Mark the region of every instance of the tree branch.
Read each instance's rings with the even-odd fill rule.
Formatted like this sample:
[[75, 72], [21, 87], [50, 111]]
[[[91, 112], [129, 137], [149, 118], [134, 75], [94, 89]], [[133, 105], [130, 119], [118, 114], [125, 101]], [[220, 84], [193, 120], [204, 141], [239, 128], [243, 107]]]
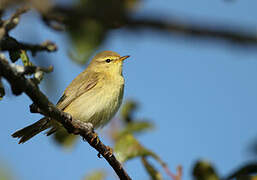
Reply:
[[[243, 27], [228, 26], [230, 25], [224, 26], [219, 26], [218, 24], [214, 24], [216, 28], [209, 27], [208, 26], [189, 24], [176, 21], [169, 20], [165, 21], [158, 19], [150, 18], [144, 17], [146, 18], [130, 18], [126, 19], [126, 26], [132, 30], [137, 29], [149, 29], [156, 30], [160, 32], [169, 32], [176, 33], [180, 35], [193, 37], [204, 38], [209, 38], [213, 40], [217, 39], [224, 40], [227, 42], [232, 43], [239, 45], [246, 46], [257, 46], [257, 37], [255, 33], [251, 33], [246, 29], [241, 28]], [[207, 24], [205, 23], [199, 23], [202, 24]], [[232, 29], [236, 29], [237, 30], [232, 30]]]
[[14, 38], [10, 36], [9, 35], [9, 31], [10, 31], [15, 28], [18, 23], [19, 23], [20, 15], [28, 11], [30, 9], [27, 7], [22, 7], [18, 9], [15, 12], [9, 19], [3, 20], [0, 17], [0, 50], [3, 51], [9, 51], [10, 54], [12, 54], [12, 52], [23, 50], [28, 50], [32, 52], [32, 55], [34, 55], [39, 51], [44, 51], [53, 52], [57, 50], [57, 46], [52, 42], [50, 41], [46, 41], [39, 45], [37, 44], [32, 44], [19, 42]]
[[20, 95], [23, 91], [28, 95], [33, 102], [40, 110], [39, 112], [43, 114], [48, 117], [54, 119], [60, 123], [66, 128], [69, 133], [78, 134], [84, 139], [104, 157], [108, 162], [114, 170], [121, 180], [129, 180], [131, 179], [123, 168], [121, 164], [116, 158], [109, 150], [109, 147], [104, 145], [99, 139], [100, 138], [95, 138], [95, 134], [90, 124], [84, 123], [78, 120], [74, 119], [68, 114], [60, 110], [53, 105], [47, 98], [30, 79], [27, 79], [13, 67], [10, 65], [2, 54], [0, 57], [0, 75], [6, 79], [11, 85], [12, 91], [15, 95]]
[[3, 51], [14, 51], [23, 50], [27, 50], [32, 52], [32, 55], [35, 55], [38, 51], [42, 51], [53, 52], [57, 50], [57, 46], [52, 42], [50, 41], [46, 41], [39, 45], [37, 44], [32, 44], [19, 42], [15, 39], [9, 36], [6, 36], [0, 40], [0, 50]]
[[[211, 40], [222, 40], [231, 44], [232, 45], [240, 45], [243, 47], [253, 46], [257, 47], [257, 38], [256, 33], [249, 31], [249, 28], [242, 26], [237, 26], [233, 24], [221, 24], [216, 22], [208, 23], [202, 21], [198, 21], [198, 23], [187, 23], [193, 21], [184, 22], [177, 20], [171, 16], [169, 17], [165, 17], [165, 21], [163, 18], [158, 18], [151, 15], [151, 17], [147, 16], [136, 18], [132, 17], [124, 11], [120, 11], [115, 14], [112, 13], [116, 12], [111, 10], [108, 11], [104, 8], [93, 11], [87, 10], [81, 7], [73, 8], [65, 7], [58, 5], [51, 9], [47, 15], [42, 14], [43, 21], [50, 22], [52, 21], [58, 24], [64, 24], [70, 26], [72, 29], [73, 24], [83, 22], [88, 19], [93, 19], [98, 22], [99, 22], [111, 31], [114, 28], [121, 27], [125, 27], [132, 31], [135, 31], [139, 29], [144, 30], [155, 30], [161, 33], [175, 33], [182, 36], [186, 36], [200, 38], [208, 38]], [[95, 13], [98, 12], [102, 12], [107, 11], [108, 12], [102, 13]], [[208, 26], [209, 23], [212, 26]]]

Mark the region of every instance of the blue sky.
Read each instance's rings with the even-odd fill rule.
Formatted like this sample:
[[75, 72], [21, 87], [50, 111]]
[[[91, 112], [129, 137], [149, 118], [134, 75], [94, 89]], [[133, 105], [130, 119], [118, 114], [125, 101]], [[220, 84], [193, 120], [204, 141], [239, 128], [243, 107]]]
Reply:
[[[141, 105], [136, 117], [149, 119], [157, 126], [153, 132], [144, 134], [138, 137], [145, 146], [159, 154], [168, 164], [173, 173], [177, 165], [181, 164], [184, 169], [184, 179], [189, 179], [193, 163], [199, 159], [207, 159], [213, 163], [221, 175], [225, 175], [244, 163], [255, 158], [249, 151], [250, 146], [257, 137], [257, 113], [256, 109], [257, 105], [257, 54], [255, 49], [245, 50], [217, 42], [212, 43], [208, 40], [188, 39], [179, 38], [173, 35], [169, 36], [161, 35], [151, 31], [129, 32], [123, 29], [112, 31], [106, 42], [99, 50], [112, 50], [124, 55], [132, 55], [124, 64], [124, 74], [126, 82], [125, 93], [125, 99], [131, 98], [137, 100]], [[32, 103], [25, 95], [14, 97], [8, 90], [8, 94], [0, 104], [2, 124], [0, 128], [0, 160], [6, 163], [14, 174], [14, 178], [23, 180], [30, 179], [79, 179], [96, 168], [105, 168], [110, 175], [108, 179], [113, 179], [112, 170], [104, 159], [98, 159], [96, 151], [86, 143], [78, 143], [73, 150], [68, 152], [55, 145], [51, 139], [40, 134], [27, 143], [19, 146], [16, 139], [10, 137], [14, 131], [34, 122], [39, 119], [41, 115], [31, 114], [28, 105]], [[145, 13], [159, 15], [160, 18], [166, 18], [170, 15], [174, 15], [183, 21], [192, 20], [196, 22], [202, 20], [213, 26], [212, 22], [219, 22], [226, 25], [231, 23], [242, 26], [248, 30], [256, 31], [257, 27], [256, 18], [256, 2], [248, 0], [244, 1], [208, 1], [203, 0], [189, 1], [182, 0], [166, 1], [159, 1], [150, 0], [142, 2], [138, 12], [139, 17]], [[53, 102], [57, 101], [65, 88], [77, 74], [81, 72], [84, 68], [71, 61], [67, 55], [68, 45], [64, 34], [59, 35], [46, 27], [38, 21], [38, 17], [27, 14], [22, 19], [23, 23], [12, 33], [19, 40], [25, 40], [31, 42], [41, 42], [47, 39], [55, 41], [59, 48], [58, 52], [43, 56], [49, 58], [48, 63], [53, 64], [55, 68], [53, 73], [47, 76], [50, 82], [55, 84], [54, 89], [45, 89], [43, 84], [43, 90]], [[137, 159], [126, 163], [126, 169], [134, 179], [147, 179], [148, 177]], [[30, 30], [40, 31], [40, 36], [32, 34]], [[105, 143], [111, 143], [107, 138], [102, 138]], [[159, 165], [155, 164], [156, 168], [161, 169]]]

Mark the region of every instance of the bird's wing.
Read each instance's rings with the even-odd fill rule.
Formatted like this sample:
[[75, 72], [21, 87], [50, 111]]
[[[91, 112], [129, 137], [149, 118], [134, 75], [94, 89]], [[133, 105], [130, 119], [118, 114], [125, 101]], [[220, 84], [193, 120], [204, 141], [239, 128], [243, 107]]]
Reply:
[[66, 89], [64, 93], [60, 99], [57, 104], [57, 107], [62, 110], [63, 110], [73, 101], [78, 97], [83, 94], [89, 91], [94, 88], [97, 83], [99, 79], [99, 73], [93, 72], [90, 73], [84, 72], [82, 73], [76, 77]]

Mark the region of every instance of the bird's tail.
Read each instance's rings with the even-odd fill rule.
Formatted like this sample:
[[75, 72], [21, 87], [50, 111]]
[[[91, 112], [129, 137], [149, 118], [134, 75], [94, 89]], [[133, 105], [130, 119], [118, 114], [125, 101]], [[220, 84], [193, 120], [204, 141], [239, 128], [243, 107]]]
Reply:
[[48, 118], [43, 118], [38, 121], [20, 130], [19, 130], [12, 134], [12, 137], [16, 138], [20, 138], [19, 144], [27, 141], [39, 133], [51, 127], [50, 122], [49, 124]]

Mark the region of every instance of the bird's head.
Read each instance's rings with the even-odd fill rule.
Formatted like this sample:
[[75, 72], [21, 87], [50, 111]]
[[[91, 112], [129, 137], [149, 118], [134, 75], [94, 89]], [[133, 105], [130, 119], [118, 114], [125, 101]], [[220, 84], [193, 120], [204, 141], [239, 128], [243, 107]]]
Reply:
[[121, 74], [122, 72], [122, 67], [123, 61], [129, 57], [131, 56], [121, 56], [117, 53], [112, 51], [104, 51], [97, 54], [96, 55], [92, 60], [89, 66], [90, 69], [95, 71], [98, 72], [102, 72], [117, 73]]

